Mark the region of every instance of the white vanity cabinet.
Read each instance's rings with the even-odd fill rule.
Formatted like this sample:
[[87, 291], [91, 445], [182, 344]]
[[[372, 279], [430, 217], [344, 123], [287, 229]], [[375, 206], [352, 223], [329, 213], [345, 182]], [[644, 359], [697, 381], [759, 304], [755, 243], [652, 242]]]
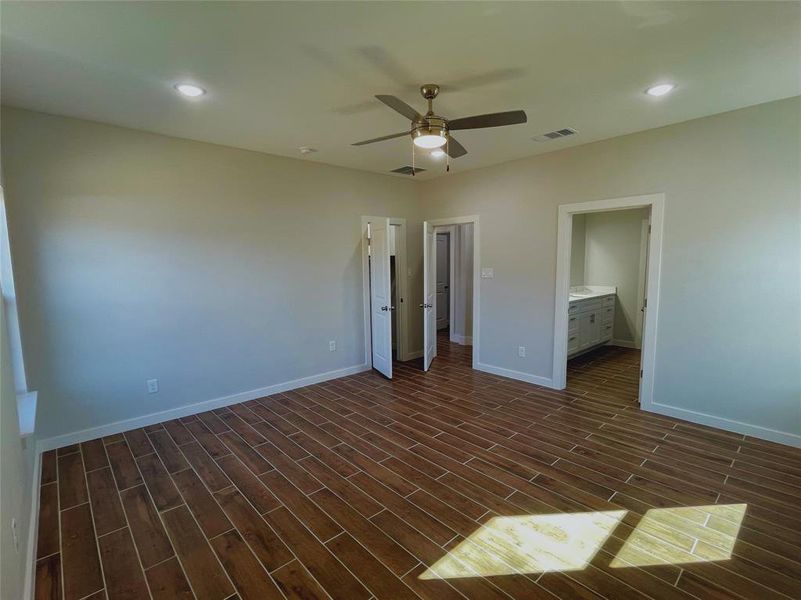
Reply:
[[570, 357], [610, 341], [613, 335], [615, 304], [616, 295], [612, 293], [595, 295], [571, 300], [569, 304], [568, 319], [568, 335], [567, 352]]

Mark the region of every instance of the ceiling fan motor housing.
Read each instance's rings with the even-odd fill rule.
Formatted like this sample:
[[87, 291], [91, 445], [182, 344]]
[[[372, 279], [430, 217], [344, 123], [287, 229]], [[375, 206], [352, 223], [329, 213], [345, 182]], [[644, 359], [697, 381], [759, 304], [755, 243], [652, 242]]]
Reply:
[[411, 134], [413, 139], [424, 136], [429, 136], [431, 135], [446, 138], [448, 130], [447, 125], [447, 120], [441, 117], [435, 116], [427, 116], [421, 121], [417, 121], [413, 123], [413, 128]]

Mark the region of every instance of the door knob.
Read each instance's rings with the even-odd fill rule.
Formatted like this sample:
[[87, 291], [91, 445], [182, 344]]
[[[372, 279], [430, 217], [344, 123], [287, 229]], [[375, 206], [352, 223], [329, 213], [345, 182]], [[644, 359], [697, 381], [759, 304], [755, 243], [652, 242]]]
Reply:
[[390, 310], [388, 306], [382, 306], [381, 309], [382, 311], [386, 311]]

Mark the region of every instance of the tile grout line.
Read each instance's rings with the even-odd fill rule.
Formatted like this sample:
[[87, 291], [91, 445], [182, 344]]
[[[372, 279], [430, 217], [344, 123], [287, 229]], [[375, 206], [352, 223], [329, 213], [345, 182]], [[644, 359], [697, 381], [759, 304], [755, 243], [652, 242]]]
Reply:
[[85, 467], [85, 460], [83, 450], [83, 444], [79, 444], [78, 449], [80, 457], [84, 483], [86, 487], [87, 503], [89, 507], [90, 517], [98, 564], [100, 568], [101, 578], [103, 584], [103, 588], [108, 595], [108, 587], [106, 579], [105, 570], [100, 549], [100, 542], [95, 523], [94, 510], [91, 501], [91, 491]]

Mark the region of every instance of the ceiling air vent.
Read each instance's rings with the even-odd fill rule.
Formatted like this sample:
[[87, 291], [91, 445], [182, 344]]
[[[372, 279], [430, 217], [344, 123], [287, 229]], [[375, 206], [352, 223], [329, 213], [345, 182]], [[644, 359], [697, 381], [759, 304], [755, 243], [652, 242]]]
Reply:
[[576, 130], [572, 128], [565, 128], [549, 132], [533, 137], [532, 139], [538, 142], [545, 142], [577, 134]]
[[421, 173], [427, 170], [419, 167], [414, 168], [414, 169], [410, 166], [404, 166], [392, 170], [391, 172], [406, 175], [412, 175], [416, 173]]

